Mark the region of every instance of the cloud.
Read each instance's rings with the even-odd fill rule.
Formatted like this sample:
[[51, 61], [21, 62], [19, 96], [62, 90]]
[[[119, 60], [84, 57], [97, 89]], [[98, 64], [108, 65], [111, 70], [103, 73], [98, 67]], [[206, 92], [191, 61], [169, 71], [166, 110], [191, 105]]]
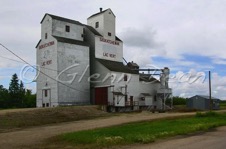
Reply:
[[213, 58], [212, 62], [215, 64], [226, 65], [226, 59], [214, 58]]
[[[0, 1], [1, 9], [0, 15], [1, 19], [0, 38], [0, 43], [2, 43], [31, 64], [35, 64], [36, 54], [35, 46], [39, 40], [41, 31], [40, 21], [45, 13], [49, 13], [76, 20], [86, 24], [86, 20], [90, 15], [99, 11], [99, 7], [107, 8], [111, 8], [116, 16], [116, 30], [117, 34], [124, 42], [124, 57], [129, 61], [133, 61], [137, 63], [142, 67], [149, 65], [154, 65], [161, 68], [167, 66], [171, 69], [172, 74], [180, 75], [187, 72], [202, 72], [205, 70], [213, 70], [217, 73], [213, 75], [213, 83], [214, 95], [224, 97], [225, 88], [222, 84], [226, 82], [225, 78], [224, 65], [226, 65], [226, 41], [225, 13], [226, 7], [226, 1], [198, 0], [177, 0], [169, 1], [161, 0], [157, 1], [143, 0], [141, 2], [133, 0], [115, 0], [114, 3], [109, 3], [108, 1], [90, 0], [77, 1], [69, 0], [62, 2], [50, 0], [51, 1], [44, 1], [38, 0], [32, 3], [28, 0], [23, 0], [19, 3], [10, 0], [6, 1]], [[193, 84], [177, 82], [173, 89], [176, 95], [186, 96], [190, 96], [194, 94], [206, 94], [208, 89], [206, 82]], [[0, 57], [0, 64], [1, 72], [0, 76], [10, 76], [15, 72], [19, 73], [18, 69], [24, 65]], [[8, 52], [0, 47], [1, 56], [19, 60]], [[210, 59], [204, 60], [199, 56], [205, 56]], [[197, 59], [191, 59], [194, 55], [198, 56]], [[188, 58], [187, 55], [193, 55]]]
[[162, 47], [163, 45], [162, 43], [158, 43], [155, 38], [156, 34], [156, 31], [152, 31], [154, 30], [151, 28], [142, 28], [138, 29], [132, 28], [127, 28], [121, 33], [121, 37], [123, 40], [124, 44], [128, 46], [129, 47], [133, 47], [153, 49]]
[[120, 36], [123, 41], [124, 45], [124, 57], [130, 61], [134, 61], [135, 62], [139, 65], [143, 67], [148, 64], [152, 61], [151, 58], [153, 56], [160, 55], [164, 55], [165, 52], [164, 47], [164, 43], [162, 43], [156, 40], [156, 38], [157, 32], [152, 29], [153, 28], [147, 27], [142, 28], [138, 29], [134, 28], [128, 28], [124, 30], [124, 31], [120, 33]]
[[[181, 72], [183, 71], [178, 72], [173, 76], [171, 76], [170, 83], [170, 87], [173, 88], [173, 92], [174, 96], [191, 97], [197, 95], [209, 95], [209, 82], [208, 73], [206, 72], [198, 72], [193, 69], [189, 70], [191, 71], [185, 72]], [[212, 76], [212, 96], [215, 97], [219, 98], [223, 100], [226, 100], [226, 94], [225, 96], [226, 86], [226, 76], [220, 76], [216, 73], [213, 73]]]

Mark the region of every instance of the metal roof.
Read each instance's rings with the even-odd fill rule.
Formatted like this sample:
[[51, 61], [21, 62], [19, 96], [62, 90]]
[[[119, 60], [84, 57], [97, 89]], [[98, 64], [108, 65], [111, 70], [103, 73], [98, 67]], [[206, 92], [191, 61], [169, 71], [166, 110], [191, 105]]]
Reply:
[[123, 64], [122, 62], [118, 62], [107, 60], [99, 59], [95, 59], [102, 64], [104, 66], [111, 71], [120, 72], [134, 74], [138, 74], [138, 72], [132, 70], [128, 67]]
[[130, 65], [135, 67], [139, 67], [138, 64], [137, 64], [133, 62], [128, 62], [127, 66], [128, 65]]
[[113, 92], [115, 91], [111, 92], [115, 95], [119, 95], [123, 96], [125, 95], [121, 92]]
[[140, 74], [140, 78], [139, 76], [140, 81], [150, 82], [157, 83], [160, 81], [155, 78], [151, 76], [153, 75], [149, 74]]
[[141, 93], [141, 95], [146, 96], [151, 96], [151, 94], [149, 93]]
[[[42, 23], [45, 17], [48, 15], [53, 19], [66, 22], [79, 25], [87, 27], [90, 31], [96, 35], [101, 36], [102, 38], [102, 36], [97, 30], [92, 27], [88, 25], [83, 24], [78, 21], [62, 17], [46, 13], [42, 19], [40, 23]], [[122, 40], [116, 36], [115, 35], [115, 40], [123, 42], [122, 41]], [[99, 13], [92, 15], [94, 16], [102, 13], [108, 10], [109, 9], [105, 10]]]
[[102, 37], [102, 35], [95, 29], [91, 26], [87, 25], [84, 26], [86, 27], [94, 34]]
[[[89, 17], [88, 18], [88, 19], [98, 15], [103, 13], [107, 11], [108, 10], [112, 10], [109, 8], [107, 9], [102, 11], [92, 15]], [[111, 11], [114, 16], [115, 16], [113, 12]]]
[[41, 39], [40, 39], [35, 48], [37, 48], [41, 41]]
[[[83, 25], [87, 28], [95, 35], [103, 37], [96, 29], [91, 26], [87, 25]], [[122, 40], [120, 39], [116, 36], [115, 35], [115, 40], [122, 42]]]
[[[209, 96], [203, 95], [195, 95], [206, 99], [210, 99]], [[211, 99], [217, 100], [221, 100], [220, 99], [215, 97], [211, 97]], [[195, 97], [194, 95], [193, 97]], [[191, 96], [191, 98], [192, 98], [192, 97]]]
[[121, 42], [122, 42], [122, 40], [116, 36], [115, 35], [115, 40], [117, 40]]
[[79, 25], [83, 25], [83, 24], [77, 21], [70, 19], [69, 19], [62, 17], [50, 14], [46, 13], [40, 23], [42, 23], [45, 17], [48, 15], [53, 19], [62, 21], [70, 23]]

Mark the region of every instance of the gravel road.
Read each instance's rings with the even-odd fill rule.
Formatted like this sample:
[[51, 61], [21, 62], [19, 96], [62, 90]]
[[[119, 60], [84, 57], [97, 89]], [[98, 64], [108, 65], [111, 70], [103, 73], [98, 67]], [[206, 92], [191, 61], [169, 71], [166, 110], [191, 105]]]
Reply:
[[42, 144], [45, 139], [49, 138], [56, 135], [68, 132], [83, 130], [91, 129], [110, 126], [123, 124], [126, 123], [140, 121], [151, 120], [163, 118], [180, 116], [185, 115], [193, 115], [196, 113], [159, 113], [141, 112], [143, 113], [126, 114], [122, 114], [118, 116], [116, 116], [105, 118], [96, 119], [88, 120], [84, 120], [66, 123], [56, 124], [54, 125], [42, 126], [31, 128], [16, 131], [4, 133], [0, 133], [0, 148], [5, 149], [14, 149], [23, 148], [23, 146], [37, 146], [40, 144]]

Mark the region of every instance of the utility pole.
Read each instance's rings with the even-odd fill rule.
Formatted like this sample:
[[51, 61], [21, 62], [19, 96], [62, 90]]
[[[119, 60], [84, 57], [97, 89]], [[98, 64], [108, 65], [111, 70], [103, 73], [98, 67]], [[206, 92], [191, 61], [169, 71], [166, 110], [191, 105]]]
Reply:
[[210, 112], [212, 109], [212, 103], [211, 90], [211, 71], [209, 71], [209, 104]]

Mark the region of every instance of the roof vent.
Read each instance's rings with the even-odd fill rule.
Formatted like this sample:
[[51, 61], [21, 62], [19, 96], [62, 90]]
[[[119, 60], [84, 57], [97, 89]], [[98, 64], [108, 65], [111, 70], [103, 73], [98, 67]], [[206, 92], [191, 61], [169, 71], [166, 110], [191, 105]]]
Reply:
[[100, 12], [102, 12], [103, 8], [100, 8]]

